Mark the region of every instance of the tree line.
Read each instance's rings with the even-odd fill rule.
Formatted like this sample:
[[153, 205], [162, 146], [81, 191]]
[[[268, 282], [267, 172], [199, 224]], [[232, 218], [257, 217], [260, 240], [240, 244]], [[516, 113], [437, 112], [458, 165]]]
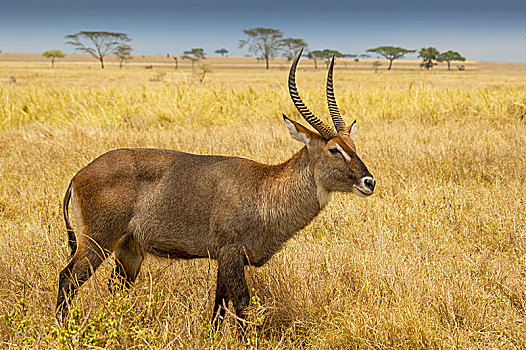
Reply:
[[[269, 60], [281, 54], [291, 60], [303, 47], [306, 51], [309, 59], [313, 60], [315, 69], [318, 69], [318, 61], [323, 61], [328, 67], [331, 57], [344, 57], [358, 59], [372, 57], [367, 53], [359, 55], [351, 54], [345, 54], [333, 49], [313, 50], [308, 50], [308, 44], [304, 39], [298, 38], [284, 37], [282, 30], [270, 28], [257, 27], [242, 30], [247, 37], [239, 42], [239, 48], [247, 48], [248, 52], [265, 60], [266, 69], [269, 69]], [[89, 54], [98, 60], [104, 69], [104, 58], [110, 54], [118, 57], [120, 69], [128, 61], [132, 59], [131, 53], [133, 49], [130, 43], [131, 39], [124, 33], [101, 31], [82, 31], [66, 36], [66, 44], [71, 45], [78, 51]], [[422, 59], [421, 68], [430, 69], [439, 62], [446, 62], [450, 71], [452, 61], [466, 61], [460, 53], [450, 50], [441, 53], [435, 47], [428, 47], [418, 50], [418, 57]], [[390, 61], [386, 70], [391, 70], [394, 60], [402, 58], [405, 54], [417, 52], [416, 50], [393, 46], [379, 46], [365, 51], [369, 53], [374, 53]], [[193, 69], [197, 62], [207, 57], [203, 48], [193, 48], [183, 52], [182, 59], [191, 61]], [[53, 68], [56, 59], [66, 56], [59, 50], [46, 50], [42, 56], [49, 57]], [[225, 48], [220, 48], [214, 52], [223, 56], [230, 52]], [[177, 70], [178, 58], [174, 54], [175, 67]], [[380, 62], [372, 62], [376, 70]]]
[[[283, 53], [290, 61], [301, 48], [307, 48], [308, 44], [302, 38], [283, 38], [283, 33], [277, 29], [259, 27], [242, 30], [248, 37], [244, 40], [240, 40], [239, 48], [247, 47], [249, 52], [264, 58], [266, 63], [266, 69], [269, 69], [269, 58], [277, 55]], [[429, 47], [420, 49], [418, 57], [424, 61], [420, 65], [428, 70], [439, 62], [447, 62], [448, 66], [448, 70], [451, 70], [451, 61], [465, 61], [465, 59], [460, 53], [451, 50], [441, 53], [435, 47]], [[322, 50], [307, 50], [307, 56], [314, 61], [315, 69], [317, 69], [317, 60], [323, 60], [329, 67], [331, 57], [366, 58], [371, 56], [367, 54], [358, 55], [348, 54], [344, 54], [336, 50], [328, 49]], [[381, 46], [369, 49], [365, 52], [375, 53], [389, 60], [389, 64], [387, 70], [391, 69], [393, 61], [401, 58], [406, 54], [416, 52], [415, 50], [392, 46]]]

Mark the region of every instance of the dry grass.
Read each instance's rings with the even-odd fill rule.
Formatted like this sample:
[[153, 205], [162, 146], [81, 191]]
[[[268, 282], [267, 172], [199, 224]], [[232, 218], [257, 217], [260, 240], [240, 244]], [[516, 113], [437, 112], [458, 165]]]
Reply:
[[[299, 120], [285, 90], [286, 70], [268, 71], [218, 69], [201, 85], [190, 71], [128, 69], [103, 71], [80, 65], [51, 70], [42, 63], [6, 63], [0, 70], [0, 309], [0, 345], [5, 348], [238, 348], [248, 344], [255, 348], [526, 348], [526, 84], [524, 71], [447, 72], [404, 72], [378, 73], [362, 70], [336, 72], [336, 94], [346, 119], [359, 118], [357, 150], [379, 183], [376, 195], [364, 200], [351, 195], [336, 195], [325, 211], [262, 268], [246, 268], [252, 299], [249, 318], [249, 335], [245, 344], [238, 339], [231, 317], [218, 334], [211, 334], [208, 328], [215, 282], [215, 263], [204, 260], [176, 261], [148, 258], [133, 290], [111, 295], [106, 286], [112, 263], [106, 263], [81, 290], [65, 327], [55, 323], [53, 316], [58, 272], [65, 266], [68, 254], [60, 203], [72, 175], [99, 154], [117, 147], [160, 147], [202, 153], [238, 155], [270, 163], [282, 162], [301, 146], [289, 138], [280, 116], [284, 112]], [[305, 71], [298, 73], [298, 84], [311, 110], [326, 116], [323, 88], [324, 72]], [[16, 75], [18, 83], [8, 84], [9, 75]]]

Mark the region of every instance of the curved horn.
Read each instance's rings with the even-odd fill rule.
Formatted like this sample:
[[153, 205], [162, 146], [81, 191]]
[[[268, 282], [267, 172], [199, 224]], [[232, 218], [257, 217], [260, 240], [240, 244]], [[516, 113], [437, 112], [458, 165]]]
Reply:
[[334, 124], [338, 134], [349, 135], [345, 123], [342, 118], [338, 109], [335, 98], [334, 94], [333, 83], [333, 71], [335, 55], [333, 54], [327, 77], [327, 85], [326, 92], [328, 104], [329, 112]]
[[303, 50], [303, 47], [300, 52], [294, 61], [291, 67], [289, 74], [288, 84], [290, 96], [294, 104], [299, 112], [306, 121], [313, 127], [327, 140], [333, 137], [337, 136], [337, 133], [330, 127], [324, 123], [311, 112], [309, 110], [303, 102], [300, 97], [297, 90], [295, 80], [295, 71]]

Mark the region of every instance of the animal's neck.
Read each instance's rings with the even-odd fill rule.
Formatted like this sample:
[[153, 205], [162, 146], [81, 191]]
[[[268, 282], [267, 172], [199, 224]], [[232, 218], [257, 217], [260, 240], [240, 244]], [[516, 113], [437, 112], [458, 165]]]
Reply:
[[314, 164], [305, 147], [284, 163], [274, 166], [274, 170], [265, 187], [265, 201], [264, 210], [269, 222], [276, 226], [274, 232], [280, 232], [287, 239], [312, 221], [329, 201], [330, 195], [327, 191], [316, 184], [314, 173]]
[[325, 195], [326, 191], [318, 189], [315, 181], [314, 170], [314, 163], [308, 154], [307, 149], [303, 148], [291, 158], [282, 164], [267, 167], [267, 175], [258, 187], [259, 199], [258, 210], [262, 229], [256, 239], [251, 242], [247, 252], [251, 262], [256, 266], [261, 266], [290, 239], [293, 235], [311, 222], [318, 214], [326, 203], [329, 195]]

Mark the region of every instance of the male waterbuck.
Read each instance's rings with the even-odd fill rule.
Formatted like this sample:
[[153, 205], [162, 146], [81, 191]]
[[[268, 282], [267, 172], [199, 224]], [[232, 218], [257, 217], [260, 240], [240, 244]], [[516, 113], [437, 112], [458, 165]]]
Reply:
[[[285, 123], [293, 139], [303, 142], [306, 146], [282, 164], [268, 165], [237, 157], [198, 155], [169, 150], [149, 149], [120, 149], [111, 151], [99, 157], [78, 172], [72, 179], [64, 199], [63, 209], [72, 255], [70, 262], [60, 274], [57, 307], [63, 316], [67, 311], [66, 303], [110, 253], [115, 252], [116, 265], [112, 276], [127, 286], [136, 279], [146, 254], [178, 259], [209, 258], [216, 259], [218, 264], [216, 292], [212, 319], [215, 327], [225, 315], [224, 305], [231, 301], [238, 317], [243, 317], [243, 311], [249, 303], [249, 293], [244, 274], [244, 265], [262, 266], [281, 248], [284, 243], [313, 220], [329, 201], [331, 191], [352, 192], [362, 197], [373, 194], [375, 182], [365, 165], [357, 155], [355, 146], [350, 136], [354, 125], [346, 126], [338, 110], [334, 96], [332, 81], [334, 58], [329, 68], [327, 82], [327, 96], [329, 109], [336, 131], [317, 118], [303, 103], [296, 89], [295, 72], [301, 53], [293, 61], [289, 75], [288, 86], [293, 103], [304, 118], [318, 133], [312, 131], [283, 115]], [[71, 199], [77, 230], [75, 236], [68, 214], [68, 205]]]

